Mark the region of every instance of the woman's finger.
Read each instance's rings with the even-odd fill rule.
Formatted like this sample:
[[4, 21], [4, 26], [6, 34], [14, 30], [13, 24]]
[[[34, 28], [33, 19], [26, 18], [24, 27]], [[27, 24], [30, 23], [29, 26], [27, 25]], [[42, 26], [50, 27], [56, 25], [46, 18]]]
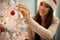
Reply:
[[23, 8], [19, 8], [21, 9], [17, 9], [17, 11], [20, 11], [24, 14], [29, 14], [30, 12], [30, 11]]
[[26, 8], [26, 6], [22, 4], [18, 4], [17, 6], [20, 10], [20, 8], [24, 8], [25, 10], [29, 10], [27, 6]]
[[26, 12], [26, 10], [22, 8], [21, 8], [17, 10], [21, 12], [23, 16], [27, 15]]
[[26, 21], [27, 20], [30, 18], [30, 12], [28, 8], [24, 5], [20, 4], [18, 4], [17, 7], [18, 7], [18, 11], [20, 11], [24, 17]]

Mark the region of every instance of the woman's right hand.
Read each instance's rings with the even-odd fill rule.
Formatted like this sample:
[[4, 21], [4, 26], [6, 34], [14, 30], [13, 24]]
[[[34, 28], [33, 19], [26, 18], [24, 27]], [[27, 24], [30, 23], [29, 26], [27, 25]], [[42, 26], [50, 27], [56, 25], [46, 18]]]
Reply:
[[26, 22], [27, 21], [30, 19], [30, 11], [26, 6], [22, 4], [18, 4], [17, 6], [18, 8], [18, 12], [19, 10], [22, 14]]

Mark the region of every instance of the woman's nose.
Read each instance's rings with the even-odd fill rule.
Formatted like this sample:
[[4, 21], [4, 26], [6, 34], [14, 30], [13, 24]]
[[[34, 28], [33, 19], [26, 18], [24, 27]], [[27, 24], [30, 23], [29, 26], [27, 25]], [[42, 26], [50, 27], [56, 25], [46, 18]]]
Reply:
[[44, 10], [44, 6], [39, 7], [43, 10]]

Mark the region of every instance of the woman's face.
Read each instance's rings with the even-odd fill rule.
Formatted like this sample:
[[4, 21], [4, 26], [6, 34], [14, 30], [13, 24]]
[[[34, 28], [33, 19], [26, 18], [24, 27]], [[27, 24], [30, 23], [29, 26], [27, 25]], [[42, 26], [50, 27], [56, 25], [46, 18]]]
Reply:
[[49, 5], [47, 3], [43, 2], [41, 2], [39, 8], [39, 15], [42, 16], [46, 16], [48, 14], [49, 10]]

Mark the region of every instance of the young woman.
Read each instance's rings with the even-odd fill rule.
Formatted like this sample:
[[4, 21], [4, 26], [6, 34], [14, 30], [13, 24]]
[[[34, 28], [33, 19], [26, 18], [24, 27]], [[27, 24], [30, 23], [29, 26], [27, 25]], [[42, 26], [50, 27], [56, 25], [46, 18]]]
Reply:
[[[55, 35], [59, 23], [59, 19], [57, 17], [53, 16], [53, 13], [55, 9], [55, 5], [54, 2], [52, 0], [41, 0], [39, 4], [39, 8], [37, 14], [34, 17], [33, 19], [30, 17], [30, 12], [29, 9], [25, 5], [22, 4], [17, 5], [18, 6], [18, 11], [22, 12], [22, 15], [24, 16], [25, 22], [28, 24], [28, 29], [27, 30], [29, 34], [29, 40], [53, 40], [53, 37]], [[51, 2], [51, 3], [50, 3]], [[34, 20], [33, 20], [34, 19]]]

